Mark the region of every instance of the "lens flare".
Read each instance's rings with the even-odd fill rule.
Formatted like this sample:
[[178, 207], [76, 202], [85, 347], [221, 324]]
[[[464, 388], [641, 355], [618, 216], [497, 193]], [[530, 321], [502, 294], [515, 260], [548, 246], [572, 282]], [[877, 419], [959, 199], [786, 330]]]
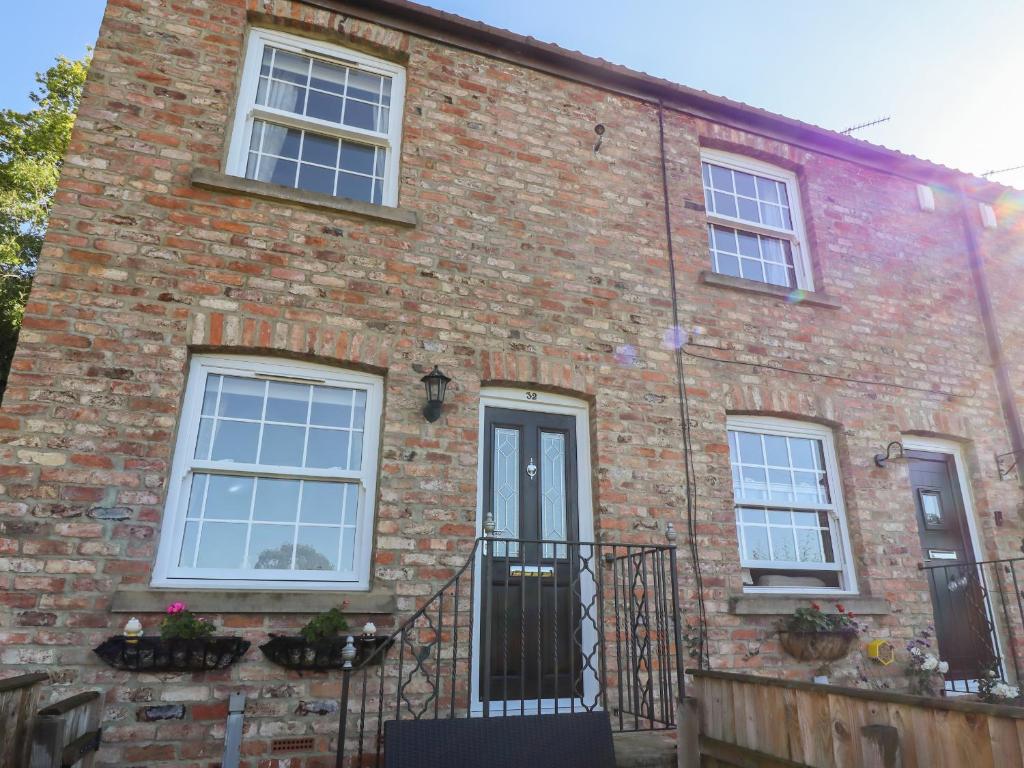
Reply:
[[688, 341], [688, 333], [679, 326], [674, 326], [666, 330], [663, 336], [663, 347], [667, 349], [679, 349], [685, 345]]
[[635, 363], [637, 356], [636, 348], [631, 345], [625, 344], [616, 348], [615, 355], [616, 362], [624, 366], [631, 366]]

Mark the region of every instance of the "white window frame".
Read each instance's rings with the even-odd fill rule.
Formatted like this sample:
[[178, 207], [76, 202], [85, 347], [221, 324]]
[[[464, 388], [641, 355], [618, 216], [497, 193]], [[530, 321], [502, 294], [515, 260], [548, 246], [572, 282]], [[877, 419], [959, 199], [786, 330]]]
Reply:
[[[195, 355], [191, 360], [170, 477], [158, 552], [151, 586], [156, 587], [179, 587], [216, 589], [369, 590], [374, 513], [376, 497], [383, 385], [382, 377], [317, 364], [269, 358], [204, 355]], [[257, 475], [295, 478], [348, 480], [359, 484], [357, 520], [353, 569], [350, 573], [311, 571], [276, 571], [261, 578], [254, 569], [240, 574], [237, 570], [202, 569], [202, 575], [177, 565], [182, 544], [193, 473], [198, 471], [245, 476]], [[277, 471], [264, 465], [194, 459], [193, 454], [197, 439], [206, 380], [212, 374], [301, 383], [333, 385], [366, 391], [363, 443], [363, 458], [360, 470], [313, 469], [282, 467]]]
[[[226, 167], [226, 174], [245, 178], [254, 120], [260, 119], [279, 125], [386, 148], [386, 159], [381, 205], [397, 207], [400, 157], [405, 88], [405, 71], [403, 67], [347, 48], [272, 30], [254, 28], [249, 30]], [[345, 65], [392, 78], [391, 104], [387, 134], [330, 122], [255, 104], [263, 52], [268, 45], [295, 53]]]
[[[733, 489], [733, 512], [740, 506], [790, 509], [823, 510], [829, 512], [833, 531], [833, 548], [836, 558], [835, 567], [824, 567], [820, 564], [759, 561], [745, 560], [741, 528], [737, 523], [738, 554], [741, 568], [790, 570], [837, 570], [842, 588], [826, 587], [820, 588], [803, 586], [787, 587], [776, 586], [766, 587], [744, 585], [744, 593], [858, 595], [858, 589], [847, 522], [841, 481], [832, 430], [822, 425], [773, 417], [747, 416], [727, 416], [727, 433], [734, 430], [761, 434], [820, 440], [822, 444], [826, 475], [832, 502], [828, 505], [803, 503], [785, 504], [736, 498], [736, 488]], [[730, 451], [730, 470], [732, 460]]]
[[[797, 290], [815, 291], [807, 243], [808, 243], [800, 199], [799, 185], [796, 174], [765, 162], [733, 153], [711, 149], [702, 149], [700, 155], [701, 163], [708, 163], [759, 176], [783, 183], [786, 187], [793, 226], [792, 230], [758, 223], [739, 218], [718, 214], [708, 210], [706, 214], [708, 223], [782, 240], [789, 242], [791, 247]], [[703, 173], [701, 173], [702, 189], [704, 188]]]

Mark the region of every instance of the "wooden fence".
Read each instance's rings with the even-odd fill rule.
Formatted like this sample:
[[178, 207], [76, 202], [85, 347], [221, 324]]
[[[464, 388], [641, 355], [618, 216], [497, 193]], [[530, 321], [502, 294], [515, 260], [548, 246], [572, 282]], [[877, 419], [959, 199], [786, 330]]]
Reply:
[[23, 675], [0, 681], [0, 768], [91, 768], [101, 739], [101, 695], [96, 690], [73, 695], [37, 711], [42, 684], [49, 679], [45, 673]]
[[967, 768], [1017, 768], [1024, 765], [1024, 709], [949, 698], [930, 698], [889, 692], [820, 685], [736, 673], [691, 670], [693, 681], [686, 692], [696, 699], [699, 712], [699, 744], [701, 768]]
[[48, 677], [45, 673], [35, 673], [0, 680], [0, 766], [23, 766], [28, 764], [28, 755], [32, 718], [35, 713], [41, 685]]

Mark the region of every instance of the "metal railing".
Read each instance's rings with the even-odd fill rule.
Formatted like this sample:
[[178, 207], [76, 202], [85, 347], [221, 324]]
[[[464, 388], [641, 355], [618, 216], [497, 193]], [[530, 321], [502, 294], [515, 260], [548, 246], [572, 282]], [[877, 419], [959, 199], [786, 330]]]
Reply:
[[522, 716], [607, 711], [615, 731], [655, 730], [674, 728], [676, 700], [683, 696], [681, 629], [674, 531], [667, 545], [593, 543], [483, 537], [476, 540], [465, 564], [363, 663], [343, 669], [337, 766], [382, 766], [384, 724], [390, 720]]
[[1021, 681], [1024, 662], [1024, 557], [1008, 559], [920, 566], [927, 576], [932, 597], [935, 625], [941, 635], [939, 653], [950, 666], [945, 678], [947, 692], [974, 692], [978, 690], [978, 681], [991, 673], [1000, 678]]

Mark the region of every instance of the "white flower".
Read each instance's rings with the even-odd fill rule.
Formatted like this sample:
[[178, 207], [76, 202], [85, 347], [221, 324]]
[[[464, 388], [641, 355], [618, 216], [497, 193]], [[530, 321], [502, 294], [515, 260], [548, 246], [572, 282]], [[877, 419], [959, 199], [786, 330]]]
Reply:
[[938, 665], [938, 672], [944, 675], [948, 672], [949, 668], [948, 662], [944, 661], [940, 661]]
[[1003, 682], [999, 682], [994, 685], [991, 690], [991, 694], [999, 698], [1013, 699], [1019, 697], [1019, 688], [1015, 686], [1011, 686]]
[[927, 654], [921, 664], [921, 668], [926, 671], [933, 671], [938, 667], [939, 663], [937, 658], [930, 654]]
[[911, 648], [910, 653], [914, 656], [921, 656], [923, 652], [922, 651], [920, 647], [916, 646], [915, 646]]

